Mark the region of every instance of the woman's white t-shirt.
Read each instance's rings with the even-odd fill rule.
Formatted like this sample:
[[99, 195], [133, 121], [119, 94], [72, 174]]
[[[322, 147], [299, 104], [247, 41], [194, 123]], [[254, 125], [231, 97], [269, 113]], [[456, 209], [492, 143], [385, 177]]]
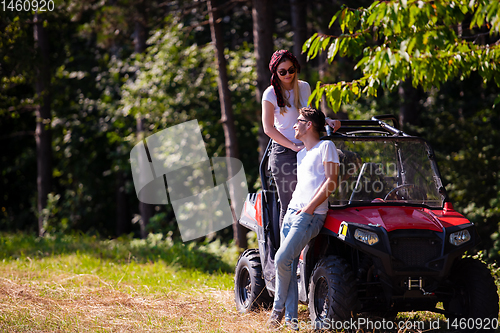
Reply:
[[295, 143], [300, 143], [300, 140], [295, 139], [295, 132], [293, 127], [296, 122], [299, 115], [298, 110], [299, 109], [306, 106], [311, 92], [311, 88], [307, 82], [299, 80], [298, 85], [300, 93], [300, 106], [294, 106], [294, 90], [284, 90], [283, 92], [291, 105], [291, 107], [285, 106], [286, 112], [282, 116], [280, 113], [280, 108], [277, 103], [277, 99], [273, 85], [269, 86], [264, 92], [262, 98], [262, 102], [269, 101], [274, 107], [274, 127], [289, 140]]
[[[324, 165], [325, 162], [339, 163], [339, 159], [336, 147], [332, 141], [326, 140], [322, 140], [309, 150], [304, 148], [297, 153], [297, 184], [288, 208], [301, 209], [310, 203], [323, 183], [326, 179]], [[314, 214], [326, 214], [328, 210], [328, 200], [326, 200], [314, 210]]]

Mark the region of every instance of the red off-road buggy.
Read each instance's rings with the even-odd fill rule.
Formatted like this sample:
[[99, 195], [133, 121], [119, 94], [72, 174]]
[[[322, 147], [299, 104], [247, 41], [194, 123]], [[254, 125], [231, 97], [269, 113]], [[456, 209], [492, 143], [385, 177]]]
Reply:
[[[366, 121], [346, 120], [336, 133], [321, 138], [335, 142], [340, 158], [338, 189], [329, 197], [329, 211], [322, 231], [302, 251], [298, 270], [300, 302], [308, 304], [311, 322], [344, 321], [356, 315], [394, 317], [399, 311], [426, 310], [444, 314], [448, 318], [486, 318], [492, 321], [489, 327], [495, 327], [499, 310], [497, 288], [489, 270], [481, 261], [470, 258], [462, 258], [464, 253], [474, 247], [479, 241], [475, 226], [463, 216], [454, 210], [443, 185], [433, 151], [425, 140], [399, 131], [394, 116], [379, 116]], [[257, 233], [259, 248], [244, 251], [237, 264], [235, 275], [235, 301], [239, 311], [246, 312], [259, 306], [271, 304], [275, 285], [274, 255], [279, 247], [279, 203], [273, 180], [268, 171], [268, 154], [267, 150], [259, 167], [263, 190], [248, 195], [239, 223]]]

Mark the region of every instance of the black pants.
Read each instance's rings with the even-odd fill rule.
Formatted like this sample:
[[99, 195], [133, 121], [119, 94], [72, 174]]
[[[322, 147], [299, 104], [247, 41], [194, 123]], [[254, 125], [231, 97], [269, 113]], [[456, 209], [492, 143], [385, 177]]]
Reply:
[[271, 173], [275, 180], [277, 186], [278, 196], [281, 203], [280, 216], [280, 229], [290, 201], [297, 182], [297, 163], [296, 152], [273, 141], [269, 161]]

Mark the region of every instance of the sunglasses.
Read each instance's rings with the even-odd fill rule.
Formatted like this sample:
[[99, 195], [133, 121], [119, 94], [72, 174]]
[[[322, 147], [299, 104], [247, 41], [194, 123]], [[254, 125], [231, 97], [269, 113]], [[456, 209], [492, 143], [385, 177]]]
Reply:
[[284, 76], [288, 73], [287, 72], [290, 74], [294, 74], [296, 71], [295, 67], [290, 67], [288, 70], [284, 69], [277, 71], [277, 72], [280, 76]]

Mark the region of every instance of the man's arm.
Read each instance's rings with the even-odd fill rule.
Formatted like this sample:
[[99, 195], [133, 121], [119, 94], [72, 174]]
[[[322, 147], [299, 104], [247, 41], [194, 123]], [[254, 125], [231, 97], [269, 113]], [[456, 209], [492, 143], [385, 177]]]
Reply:
[[317, 206], [318, 206], [327, 199], [332, 192], [336, 189], [337, 185], [338, 174], [339, 168], [339, 164], [332, 162], [325, 162], [324, 165], [326, 179], [321, 186], [309, 204], [302, 208], [296, 213], [304, 212], [308, 213], [312, 215]]

